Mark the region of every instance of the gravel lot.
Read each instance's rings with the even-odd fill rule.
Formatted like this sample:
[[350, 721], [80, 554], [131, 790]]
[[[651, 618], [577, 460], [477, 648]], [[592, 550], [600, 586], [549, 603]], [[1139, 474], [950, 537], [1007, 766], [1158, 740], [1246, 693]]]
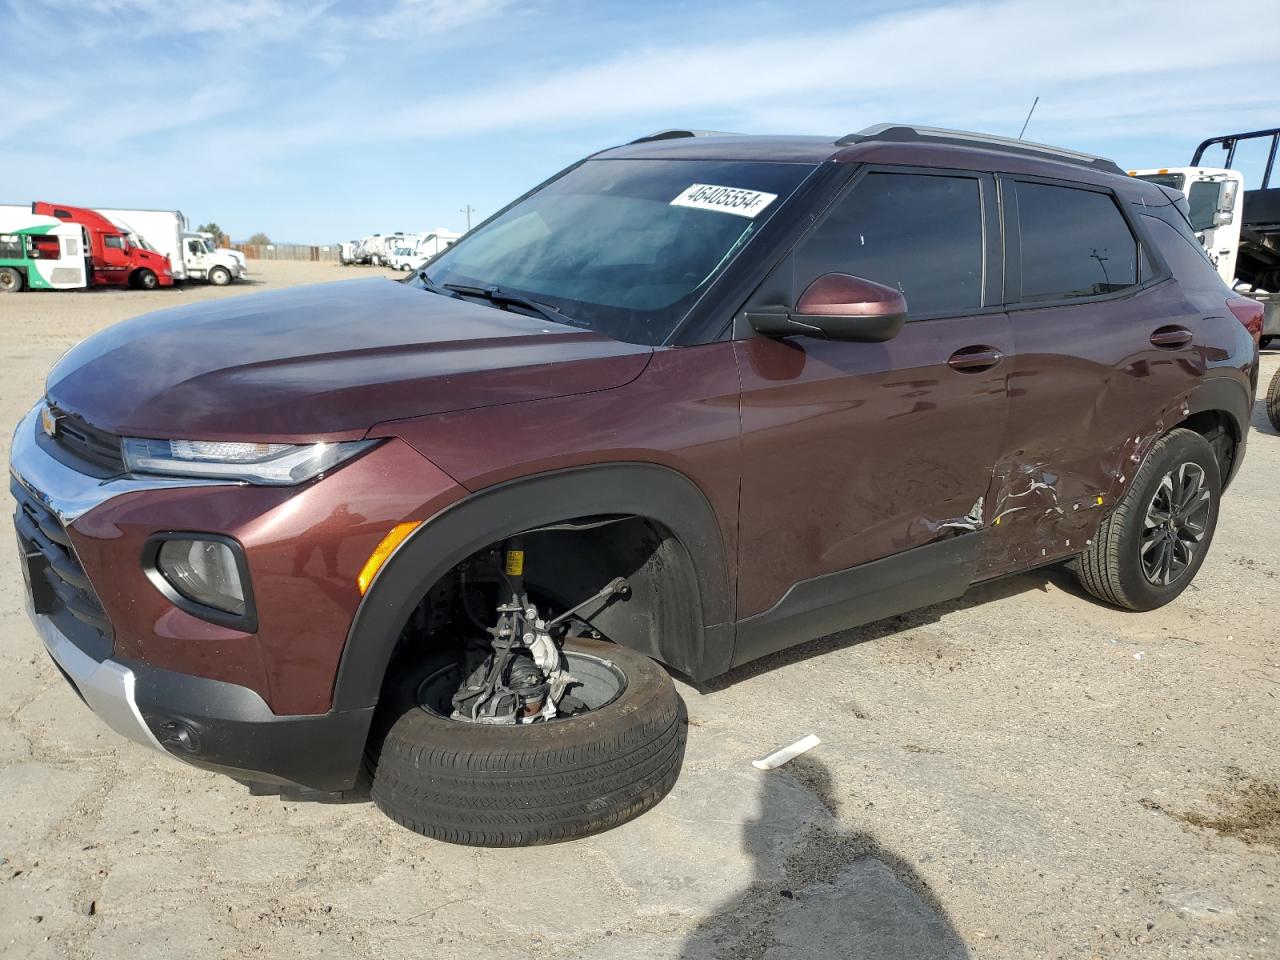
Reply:
[[[675, 792], [649, 815], [604, 836], [557, 847], [511, 851], [474, 850], [429, 842], [392, 824], [367, 803], [324, 807], [253, 797], [230, 779], [188, 768], [119, 739], [90, 715], [58, 676], [21, 611], [21, 579], [12, 548], [0, 557], [0, 957], [223, 957], [258, 952], [273, 957], [711, 958], [1143, 957], [1280, 958], [1280, 753], [1280, 649], [1277, 645], [1280, 440], [1257, 408], [1243, 472], [1225, 501], [1215, 544], [1194, 586], [1171, 606], [1144, 616], [1118, 612], [1084, 598], [1066, 573], [1052, 568], [974, 589], [961, 600], [819, 641], [740, 670], [702, 691], [681, 687], [691, 713], [688, 760]], [[38, 396], [46, 370], [73, 342], [117, 320], [166, 305], [370, 273], [329, 264], [255, 263], [254, 283], [221, 289], [21, 295], [0, 298], [0, 422], [12, 425]], [[823, 745], [779, 771], [760, 773], [748, 762], [811, 731]], [[1280, 362], [1273, 352], [1264, 358], [1264, 387]]]

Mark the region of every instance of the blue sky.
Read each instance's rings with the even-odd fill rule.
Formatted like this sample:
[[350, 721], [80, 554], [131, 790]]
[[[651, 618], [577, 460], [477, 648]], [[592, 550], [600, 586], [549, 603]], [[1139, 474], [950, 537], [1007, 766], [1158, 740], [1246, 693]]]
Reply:
[[1196, 143], [1209, 135], [1280, 125], [1278, 14], [1274, 0], [1064, 3], [1035, 0], [954, 3], [826, 2], [552, 2], [548, 0], [390, 0], [362, 3], [296, 2], [292, 0], [49, 0], [0, 0], [0, 63], [5, 63], [5, 114], [0, 126], [1, 202], [44, 200], [99, 206], [180, 208], [197, 223], [213, 219], [239, 240], [260, 229], [279, 241], [327, 242], [378, 232], [464, 226], [464, 203], [484, 216], [583, 154], [665, 127], [841, 135], [887, 119], [1016, 135], [1034, 96], [1042, 97], [1026, 137], [1110, 156], [1126, 168], [1186, 163]]

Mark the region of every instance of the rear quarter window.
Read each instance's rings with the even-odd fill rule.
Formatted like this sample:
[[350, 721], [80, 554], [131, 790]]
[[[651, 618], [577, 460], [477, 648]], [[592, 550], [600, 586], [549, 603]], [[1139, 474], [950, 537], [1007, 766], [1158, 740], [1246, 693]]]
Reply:
[[1061, 186], [1020, 181], [1016, 183], [1021, 265], [1021, 298], [1024, 302], [1051, 301], [1098, 296], [1121, 291], [1138, 283], [1138, 244], [1117, 206], [1109, 194]]
[[1226, 285], [1206, 256], [1203, 248], [1185, 223], [1181, 223], [1181, 230], [1157, 217], [1143, 214], [1141, 220], [1142, 228], [1158, 251], [1179, 283], [1188, 290], [1223, 291]]

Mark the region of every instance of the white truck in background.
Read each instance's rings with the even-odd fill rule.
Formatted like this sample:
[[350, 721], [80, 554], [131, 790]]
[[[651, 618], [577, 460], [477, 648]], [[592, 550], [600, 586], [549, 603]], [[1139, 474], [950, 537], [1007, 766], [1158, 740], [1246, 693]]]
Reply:
[[218, 247], [211, 234], [189, 230], [186, 218], [180, 211], [94, 208], [130, 233], [140, 237], [152, 249], [169, 257], [175, 281], [198, 280], [218, 285], [225, 285], [248, 276], [247, 261], [241, 252]]
[[[1264, 303], [1265, 310], [1260, 345], [1266, 346], [1274, 339], [1280, 339], [1280, 183], [1272, 187], [1273, 174], [1280, 180], [1276, 162], [1280, 147], [1280, 128], [1210, 138], [1199, 145], [1189, 166], [1129, 171], [1130, 175], [1182, 192], [1187, 199], [1189, 222], [1204, 246], [1206, 254], [1226, 283], [1239, 293]], [[1247, 189], [1244, 175], [1235, 166], [1239, 146], [1253, 142], [1260, 148], [1259, 187]], [[1207, 151], [1222, 149], [1222, 167], [1200, 165]]]
[[462, 235], [444, 228], [438, 228], [432, 232], [404, 238], [405, 243], [397, 247], [387, 259], [387, 265], [399, 270], [410, 270], [417, 269], [424, 263], [457, 241]]

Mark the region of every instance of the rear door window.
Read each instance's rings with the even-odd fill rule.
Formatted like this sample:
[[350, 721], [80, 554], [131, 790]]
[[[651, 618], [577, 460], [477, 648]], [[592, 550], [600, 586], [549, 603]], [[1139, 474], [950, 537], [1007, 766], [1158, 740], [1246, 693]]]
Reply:
[[797, 251], [797, 278], [806, 284], [826, 272], [842, 272], [898, 288], [905, 294], [911, 317], [975, 311], [982, 307], [984, 246], [980, 180], [974, 177], [876, 172], [864, 177]]
[[1021, 300], [1029, 303], [1098, 296], [1125, 290], [1138, 282], [1138, 244], [1110, 194], [1046, 184], [1016, 181], [1021, 268]]

